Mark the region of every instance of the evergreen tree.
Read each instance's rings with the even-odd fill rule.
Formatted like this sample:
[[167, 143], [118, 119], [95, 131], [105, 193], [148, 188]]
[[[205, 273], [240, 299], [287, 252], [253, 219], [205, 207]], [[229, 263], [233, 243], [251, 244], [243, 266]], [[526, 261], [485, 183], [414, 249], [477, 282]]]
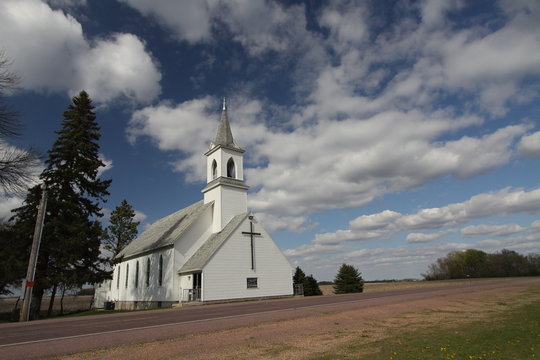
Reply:
[[305, 277], [304, 282], [304, 296], [315, 296], [322, 295], [322, 292], [319, 287], [317, 280], [311, 275]]
[[305, 274], [299, 266], [296, 267], [295, 273], [293, 277], [293, 283], [296, 284], [303, 284], [306, 276]]
[[342, 264], [335, 278], [334, 283], [334, 289], [336, 294], [353, 293], [363, 292], [363, 288], [364, 282], [360, 274], [356, 268], [351, 265], [346, 264]]
[[0, 295], [5, 295], [13, 293], [10, 288], [12, 286], [18, 285], [26, 268], [27, 264], [24, 264], [23, 258], [25, 257], [24, 249], [14, 246], [14, 233], [12, 224], [3, 221], [0, 225]]
[[0, 189], [7, 193], [21, 193], [26, 189], [33, 178], [37, 174], [36, 169], [39, 164], [38, 158], [32, 151], [19, 149], [8, 144], [8, 139], [18, 136], [20, 132], [21, 125], [16, 112], [11, 110], [4, 100], [6, 95], [14, 90], [18, 82], [18, 77], [13, 73], [9, 69], [10, 62], [4, 52], [0, 51]]
[[136, 236], [138, 232], [137, 227], [141, 222], [134, 221], [135, 213], [134, 208], [124, 199], [122, 203], [113, 210], [110, 217], [110, 224], [106, 229], [104, 238], [105, 244], [105, 248], [112, 252], [112, 259], [125, 248]]
[[301, 284], [303, 288], [303, 295], [306, 296], [322, 295], [322, 291], [321, 291], [317, 282], [312, 275], [308, 276], [307, 277], [300, 267], [297, 267], [294, 274], [293, 279], [293, 284]]
[[[93, 283], [100, 282], [110, 275], [102, 266], [105, 260], [100, 257], [100, 248], [103, 231], [98, 218], [102, 216], [100, 203], [105, 201], [111, 180], [99, 180], [98, 169], [104, 165], [98, 156], [100, 135], [91, 100], [85, 91], [81, 91], [73, 100], [65, 112], [61, 130], [57, 132], [58, 137], [48, 154], [47, 165], [41, 176], [48, 188], [48, 203], [36, 273], [36, 284], [33, 291], [34, 303], [32, 312], [34, 318], [39, 314], [41, 299], [45, 290], [51, 289], [53, 298], [59, 285], [80, 286], [88, 282]], [[14, 210], [15, 229], [20, 245], [29, 249], [36, 217], [36, 209], [42, 195], [38, 185], [30, 190], [22, 207]]]

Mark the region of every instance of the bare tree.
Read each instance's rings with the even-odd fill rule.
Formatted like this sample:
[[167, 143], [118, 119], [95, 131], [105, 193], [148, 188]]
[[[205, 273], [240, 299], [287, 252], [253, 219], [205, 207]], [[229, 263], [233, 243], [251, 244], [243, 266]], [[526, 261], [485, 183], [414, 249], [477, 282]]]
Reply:
[[9, 68], [10, 62], [4, 52], [0, 50], [0, 189], [7, 193], [20, 193], [25, 191], [29, 185], [34, 175], [34, 171], [38, 164], [38, 157], [30, 150], [25, 150], [14, 147], [7, 142], [7, 139], [15, 137], [19, 135], [22, 127], [16, 112], [10, 109], [5, 100], [6, 95], [13, 91], [17, 86], [19, 79]]

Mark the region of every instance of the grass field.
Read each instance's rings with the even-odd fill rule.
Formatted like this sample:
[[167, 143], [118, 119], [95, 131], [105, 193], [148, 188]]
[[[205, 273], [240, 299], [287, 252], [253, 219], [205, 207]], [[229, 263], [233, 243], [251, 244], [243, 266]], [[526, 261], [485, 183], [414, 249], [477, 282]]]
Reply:
[[473, 305], [463, 304], [444, 310], [429, 311], [408, 316], [393, 323], [380, 324], [385, 330], [385, 334], [381, 339], [370, 341], [370, 334], [361, 334], [336, 348], [332, 348], [307, 358], [313, 360], [345, 359], [372, 360], [452, 359], [513, 360], [540, 359], [540, 289], [533, 289], [524, 294], [522, 299], [513, 303], [500, 301], [493, 304], [485, 303]]

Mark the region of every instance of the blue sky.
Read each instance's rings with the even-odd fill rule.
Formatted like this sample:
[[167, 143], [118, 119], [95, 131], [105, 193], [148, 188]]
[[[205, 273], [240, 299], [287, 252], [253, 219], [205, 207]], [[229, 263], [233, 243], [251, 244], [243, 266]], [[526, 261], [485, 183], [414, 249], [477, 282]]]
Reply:
[[[205, 153], [216, 132], [222, 97], [227, 96], [229, 117], [235, 141], [245, 149], [245, 180], [250, 187], [248, 204], [290, 260], [320, 280], [332, 280], [341, 262], [356, 265], [367, 280], [418, 277], [430, 263], [451, 251], [472, 248], [493, 252], [506, 248], [527, 254], [540, 252], [540, 126], [540, 3], [536, 1], [371, 1], [153, 0], [3, 0], [0, 4], [0, 44], [20, 79], [19, 90], [7, 99], [25, 124], [24, 135], [9, 144], [15, 147], [30, 146], [44, 153], [52, 146], [70, 98], [84, 88], [93, 99], [102, 133], [100, 154], [107, 165], [100, 176], [112, 179], [111, 196], [104, 206], [106, 215], [125, 198], [136, 208], [142, 229], [156, 220], [201, 199], [205, 178]], [[21, 203], [20, 197], [4, 194], [0, 198], [0, 217], [9, 218], [9, 211]]]

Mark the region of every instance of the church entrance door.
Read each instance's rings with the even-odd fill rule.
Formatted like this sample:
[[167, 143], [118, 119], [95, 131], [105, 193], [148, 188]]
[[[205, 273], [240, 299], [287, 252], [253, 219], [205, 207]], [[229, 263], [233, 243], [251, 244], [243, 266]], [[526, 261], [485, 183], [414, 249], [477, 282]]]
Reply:
[[201, 289], [202, 277], [202, 273], [194, 273], [192, 277], [193, 281], [192, 287], [193, 291], [193, 297], [192, 301], [200, 301], [201, 299]]

